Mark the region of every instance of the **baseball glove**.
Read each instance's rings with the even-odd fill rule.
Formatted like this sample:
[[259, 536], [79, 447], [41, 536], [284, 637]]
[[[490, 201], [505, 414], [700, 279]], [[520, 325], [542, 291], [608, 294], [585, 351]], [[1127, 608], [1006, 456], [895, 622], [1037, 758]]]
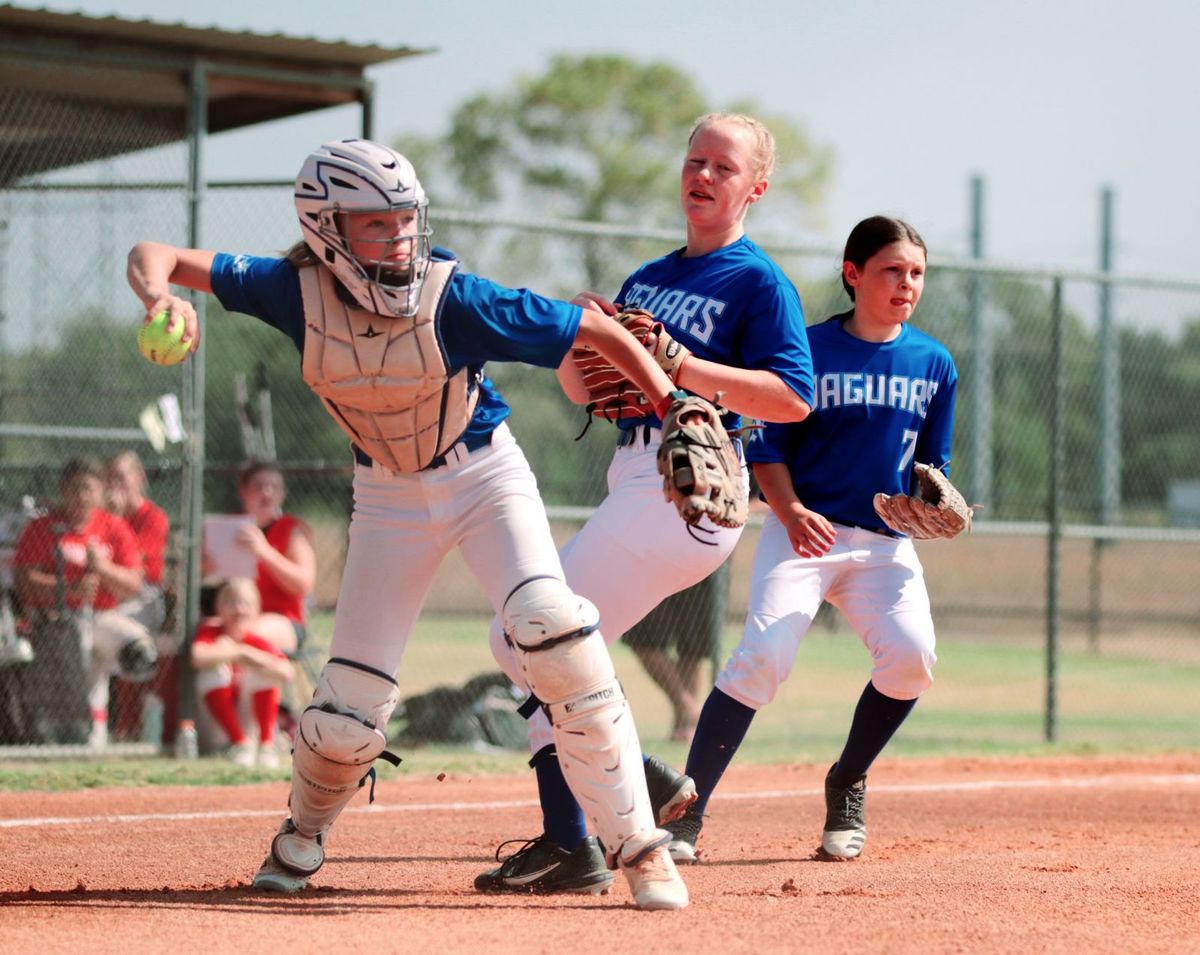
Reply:
[[748, 495], [742, 479], [742, 466], [730, 437], [722, 424], [719, 411], [713, 404], [698, 396], [677, 392], [663, 420], [661, 444], [657, 454], [657, 469], [663, 477], [664, 499], [674, 504], [682, 519], [689, 525], [696, 525], [706, 515], [716, 525], [732, 528], [744, 526], [748, 516]]
[[652, 314], [644, 309], [636, 308], [625, 309], [621, 308], [614, 317], [623, 327], [637, 338], [673, 382], [677, 381], [679, 369], [691, 353], [684, 345], [671, 337], [661, 322], [655, 321]]
[[916, 539], [953, 539], [965, 529], [970, 530], [975, 507], [967, 504], [962, 495], [941, 470], [918, 462], [913, 469], [914, 494], [910, 495], [875, 494], [873, 500], [874, 510], [888, 527]]
[[572, 351], [572, 360], [579, 371], [588, 394], [587, 414], [614, 421], [626, 418], [643, 418], [653, 414], [654, 410], [647, 398], [639, 389], [601, 355], [590, 349], [577, 348]]
[[[579, 348], [572, 350], [572, 358], [579, 371], [588, 394], [587, 414], [613, 421], [629, 418], [642, 418], [654, 414], [654, 409], [642, 393], [599, 353], [590, 349]], [[668, 376], [674, 381], [679, 368], [691, 352], [667, 334], [661, 323], [655, 322], [651, 313], [643, 309], [632, 308], [620, 311], [613, 317], [643, 345]]]

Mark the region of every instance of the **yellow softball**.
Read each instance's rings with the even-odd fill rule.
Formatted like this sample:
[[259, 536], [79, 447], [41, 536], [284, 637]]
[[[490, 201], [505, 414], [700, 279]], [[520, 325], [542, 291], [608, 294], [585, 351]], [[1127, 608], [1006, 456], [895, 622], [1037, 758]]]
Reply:
[[169, 312], [164, 310], [156, 315], [152, 321], [141, 326], [138, 335], [138, 348], [143, 357], [155, 364], [163, 366], [171, 366], [183, 361], [189, 352], [190, 342], [185, 343], [181, 341], [185, 328], [185, 323], [181, 317], [168, 329]]

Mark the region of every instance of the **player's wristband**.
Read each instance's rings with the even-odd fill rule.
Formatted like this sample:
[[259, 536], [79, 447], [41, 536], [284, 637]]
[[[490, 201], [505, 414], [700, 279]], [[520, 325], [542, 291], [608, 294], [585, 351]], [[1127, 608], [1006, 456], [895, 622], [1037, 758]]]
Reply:
[[686, 392], [677, 389], [668, 393], [655, 407], [655, 413], [660, 421], [664, 421], [670, 408], [676, 401], [685, 399], [687, 396]]

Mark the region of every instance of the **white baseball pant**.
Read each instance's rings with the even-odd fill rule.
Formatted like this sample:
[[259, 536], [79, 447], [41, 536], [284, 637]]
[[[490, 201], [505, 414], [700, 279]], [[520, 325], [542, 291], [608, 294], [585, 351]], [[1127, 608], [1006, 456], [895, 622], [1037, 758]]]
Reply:
[[798, 649], [824, 599], [840, 609], [873, 658], [871, 681], [881, 694], [899, 700], [915, 699], [932, 684], [935, 636], [923, 571], [912, 541], [834, 523], [837, 538], [829, 553], [817, 558], [801, 558], [793, 549], [783, 526], [772, 512], [766, 517], [754, 559], [747, 617], [743, 636], [715, 682], [721, 691], [754, 710], [769, 704], [792, 669]]

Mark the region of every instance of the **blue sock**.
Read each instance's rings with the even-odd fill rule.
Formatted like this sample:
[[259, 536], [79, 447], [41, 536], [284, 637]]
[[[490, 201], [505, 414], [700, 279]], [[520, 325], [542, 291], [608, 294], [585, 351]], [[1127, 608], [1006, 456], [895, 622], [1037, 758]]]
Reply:
[[575, 851], [587, 836], [585, 815], [567, 784], [561, 769], [553, 743], [538, 751], [529, 762], [535, 770], [543, 819], [544, 833], [554, 844], [569, 851]]
[[916, 704], [917, 700], [898, 700], [882, 695], [869, 681], [858, 702], [844, 749], [835, 766], [832, 778], [836, 785], [848, 785], [865, 774]]
[[687, 759], [686, 772], [695, 782], [699, 798], [690, 812], [704, 814], [708, 801], [745, 737], [756, 712], [715, 688], [710, 693], [702, 709]]

